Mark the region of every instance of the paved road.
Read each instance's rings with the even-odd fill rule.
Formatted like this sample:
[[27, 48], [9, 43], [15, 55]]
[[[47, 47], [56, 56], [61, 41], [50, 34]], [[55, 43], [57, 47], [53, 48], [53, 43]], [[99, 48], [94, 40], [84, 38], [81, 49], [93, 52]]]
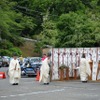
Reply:
[[[81, 83], [79, 80], [75, 81], [62, 81], [64, 82], [58, 81], [52, 81], [49, 85], [45, 85], [41, 84], [37, 81], [35, 81], [35, 78], [21, 78], [20, 83], [18, 86], [13, 86], [9, 84], [9, 80], [8, 77], [5, 79], [0, 79], [0, 100], [100, 100], [100, 82], [95, 82]], [[5, 69], [0, 69], [0, 70], [5, 71], [7, 70]]]

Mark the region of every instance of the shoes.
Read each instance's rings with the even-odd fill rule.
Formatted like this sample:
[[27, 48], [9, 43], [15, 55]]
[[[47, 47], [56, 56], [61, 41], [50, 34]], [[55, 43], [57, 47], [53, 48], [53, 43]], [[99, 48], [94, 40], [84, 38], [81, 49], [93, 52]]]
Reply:
[[82, 81], [82, 83], [87, 83], [87, 81]]
[[49, 85], [49, 83], [46, 84]]
[[18, 85], [18, 83], [14, 83], [11, 85]]
[[18, 85], [18, 83], [15, 83], [15, 85]]
[[12, 85], [16, 85], [14, 82]]
[[44, 85], [49, 85], [49, 83], [44, 83]]

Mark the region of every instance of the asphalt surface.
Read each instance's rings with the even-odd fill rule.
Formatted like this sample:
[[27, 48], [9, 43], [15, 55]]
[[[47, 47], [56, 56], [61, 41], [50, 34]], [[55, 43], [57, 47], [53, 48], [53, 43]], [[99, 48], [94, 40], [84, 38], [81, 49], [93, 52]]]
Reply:
[[[14, 86], [10, 84], [9, 83], [9, 79], [8, 77], [5, 79], [0, 79], [0, 100], [100, 100], [100, 82], [94, 82], [90, 81], [87, 83], [81, 83], [80, 80], [75, 80], [71, 81], [73, 80], [65, 81], [53, 81], [48, 85], [42, 85], [44, 84], [37, 82], [39, 81], [36, 81], [34, 77], [27, 77], [21, 78], [20, 83], [19, 85]], [[7, 72], [7, 68], [0, 68], [0, 72], [3, 71]]]

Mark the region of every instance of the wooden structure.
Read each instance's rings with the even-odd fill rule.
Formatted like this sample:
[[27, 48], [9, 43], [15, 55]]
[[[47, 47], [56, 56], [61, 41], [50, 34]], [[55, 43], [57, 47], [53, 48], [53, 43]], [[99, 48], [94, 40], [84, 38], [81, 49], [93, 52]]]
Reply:
[[59, 68], [59, 77], [60, 81], [67, 80], [69, 80], [69, 68]]
[[93, 66], [93, 61], [89, 62], [89, 63], [91, 71], [91, 76], [87, 78], [90, 80], [92, 80], [92, 76]]
[[96, 79], [96, 81], [100, 70], [100, 61], [98, 64], [97, 74]]
[[80, 69], [74, 69], [74, 79], [75, 81], [78, 77], [77, 78], [78, 70]]

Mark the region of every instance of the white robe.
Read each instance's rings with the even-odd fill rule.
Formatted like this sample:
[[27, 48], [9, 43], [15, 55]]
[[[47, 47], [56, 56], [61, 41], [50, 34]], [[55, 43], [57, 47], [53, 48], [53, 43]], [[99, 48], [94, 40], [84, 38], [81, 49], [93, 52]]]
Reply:
[[91, 74], [90, 66], [89, 65], [89, 61], [88, 63], [87, 59], [83, 58], [81, 58], [80, 62], [80, 66], [79, 70], [80, 72], [80, 77], [81, 81], [87, 81], [88, 80], [88, 76], [92, 75]]
[[49, 74], [50, 68], [48, 64], [48, 58], [44, 58], [46, 59], [42, 61], [42, 65], [40, 69], [40, 77], [39, 82], [48, 83], [49, 83]]
[[[17, 60], [13, 59], [10, 61], [9, 70], [9, 79], [11, 84], [15, 83], [19, 83], [19, 79], [21, 78], [21, 69], [19, 63], [17, 59], [15, 59]], [[16, 71], [15, 69], [16, 66]], [[17, 79], [16, 77], [17, 75]]]

